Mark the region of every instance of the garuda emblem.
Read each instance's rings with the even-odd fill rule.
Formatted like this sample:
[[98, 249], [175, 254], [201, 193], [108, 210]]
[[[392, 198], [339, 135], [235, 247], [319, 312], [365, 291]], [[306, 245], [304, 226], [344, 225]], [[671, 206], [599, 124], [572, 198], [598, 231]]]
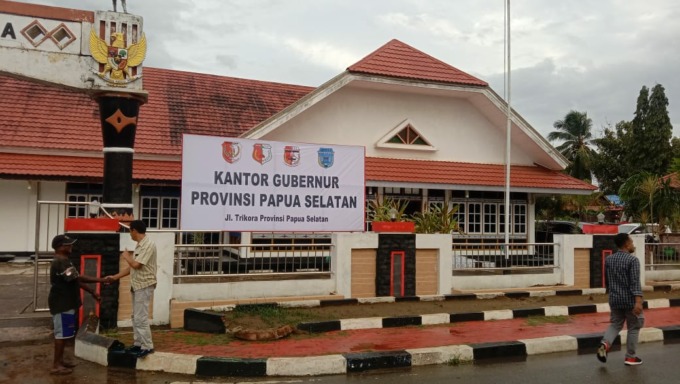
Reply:
[[92, 27], [90, 37], [90, 49], [92, 57], [99, 63], [105, 65], [103, 72], [93, 71], [100, 77], [113, 86], [123, 86], [140, 78], [142, 76], [133, 76], [130, 69], [141, 65], [145, 57], [147, 47], [145, 35], [143, 33], [140, 41], [125, 48], [124, 36], [122, 32], [111, 33], [111, 46], [107, 45], [105, 41], [97, 36], [94, 28]]

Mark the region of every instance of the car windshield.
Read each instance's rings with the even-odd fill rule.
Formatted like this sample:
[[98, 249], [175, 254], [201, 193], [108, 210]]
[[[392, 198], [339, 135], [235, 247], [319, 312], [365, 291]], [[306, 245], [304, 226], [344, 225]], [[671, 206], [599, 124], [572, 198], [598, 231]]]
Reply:
[[640, 225], [638, 224], [620, 224], [618, 228], [618, 233], [629, 233], [635, 229]]

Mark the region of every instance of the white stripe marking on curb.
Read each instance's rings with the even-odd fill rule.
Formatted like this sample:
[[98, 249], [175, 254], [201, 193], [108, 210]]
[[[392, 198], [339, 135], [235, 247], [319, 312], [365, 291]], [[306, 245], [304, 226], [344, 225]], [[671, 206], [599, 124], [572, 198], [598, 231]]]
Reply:
[[137, 359], [136, 367], [138, 370], [153, 371], [163, 371], [173, 373], [192, 375], [196, 374], [197, 362], [201, 355], [180, 354], [163, 352], [156, 352], [141, 359]]
[[201, 310], [206, 310], [222, 312], [226, 312], [234, 310], [236, 306], [236, 304], [231, 304], [227, 305], [214, 306], [206, 307], [197, 307], [194, 309]]
[[485, 321], [494, 320], [502, 320], [513, 319], [513, 311], [511, 310], [495, 310], [493, 311], [484, 311], [484, 319]]
[[391, 303], [395, 302], [395, 298], [390, 296], [390, 297], [360, 298], [358, 298], [358, 302], [361, 304], [383, 303]]
[[648, 309], [661, 308], [665, 308], [670, 307], [670, 300], [668, 299], [650, 299], [652, 300], [647, 300], [648, 308]]
[[452, 364], [469, 361], [473, 360], [474, 356], [472, 347], [465, 345], [456, 345], [452, 346], [448, 346], [428, 348], [412, 349], [408, 349], [405, 351], [411, 355], [411, 365], [416, 366], [451, 363]]
[[556, 291], [554, 290], [547, 290], [545, 291], [531, 291], [530, 293], [530, 297], [539, 297], [554, 296], [556, 295]]
[[446, 324], [450, 323], [450, 315], [446, 313], [443, 313], [439, 314], [431, 314], [421, 315], [422, 323], [422, 325], [427, 325]]
[[596, 309], [597, 313], [605, 313], [612, 312], [608, 303], [597, 303], [596, 305]]
[[320, 300], [305, 300], [303, 301], [296, 301], [280, 302], [279, 301], [278, 306], [282, 308], [306, 308], [319, 307], [320, 305]]
[[373, 318], [368, 318], [346, 319], [341, 319], [340, 322], [341, 330], [350, 330], [365, 329], [382, 328], [382, 317], [375, 317]]
[[268, 358], [266, 366], [266, 374], [269, 376], [308, 376], [334, 374], [345, 374], [347, 369], [345, 356], [340, 355], [328, 355], [324, 356], [291, 358]]
[[103, 366], [108, 366], [108, 349], [102, 346], [97, 345], [88, 343], [76, 338], [74, 350], [75, 356], [82, 359], [99, 364]]
[[442, 295], [423, 295], [425, 296], [420, 296], [420, 301], [426, 302], [433, 301], [442, 301], [446, 298]]
[[553, 337], [547, 337], [535, 339], [524, 339], [518, 340], [526, 345], [526, 350], [528, 355], [532, 355], [567, 351], [578, 350], [578, 344], [577, 339], [571, 336], [555, 336]]
[[505, 293], [501, 292], [497, 292], [493, 293], [480, 293], [476, 294], [477, 299], [493, 299], [499, 297], [504, 297], [505, 295]]
[[545, 315], [546, 316], [569, 316], [568, 307], [564, 306], [546, 306], [548, 307], [544, 307]]
[[606, 294], [606, 288], [589, 288], [585, 289], [582, 289], [582, 295], [601, 294]]
[[[663, 341], [664, 339], [663, 330], [656, 328], [641, 328], [638, 338], [638, 342], [643, 343]], [[625, 350], [625, 345], [627, 341], [627, 335], [629, 331], [625, 330], [621, 332], [621, 339], [622, 349]]]

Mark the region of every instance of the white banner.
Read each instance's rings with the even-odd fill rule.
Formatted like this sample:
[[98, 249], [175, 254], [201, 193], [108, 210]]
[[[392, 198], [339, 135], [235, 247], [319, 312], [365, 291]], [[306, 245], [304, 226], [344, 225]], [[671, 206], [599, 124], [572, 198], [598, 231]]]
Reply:
[[274, 231], [364, 231], [364, 194], [365, 190], [364, 165], [365, 147], [292, 143], [193, 135], [185, 134], [183, 138], [181, 230]]

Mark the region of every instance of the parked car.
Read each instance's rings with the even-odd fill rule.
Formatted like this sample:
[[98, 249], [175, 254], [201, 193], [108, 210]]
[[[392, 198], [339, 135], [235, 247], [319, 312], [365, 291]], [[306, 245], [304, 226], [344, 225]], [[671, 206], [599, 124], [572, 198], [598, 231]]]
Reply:
[[[644, 225], [640, 223], [626, 223], [624, 224], [620, 224], [618, 228], [618, 233], [639, 234], [658, 234], [658, 224], [648, 224]], [[668, 228], [667, 232], [670, 232]]]
[[553, 243], [553, 234], [582, 234], [583, 232], [577, 223], [569, 221], [552, 221], [542, 220], [536, 221], [535, 234], [535, 243]]
[[569, 221], [555, 220], [548, 221], [541, 220], [536, 221], [535, 232], [535, 244], [534, 249], [535, 253], [533, 257], [524, 258], [521, 264], [528, 266], [535, 266], [553, 265], [555, 261], [555, 249], [552, 244], [554, 241], [554, 234], [579, 234], [583, 233], [577, 223]]

